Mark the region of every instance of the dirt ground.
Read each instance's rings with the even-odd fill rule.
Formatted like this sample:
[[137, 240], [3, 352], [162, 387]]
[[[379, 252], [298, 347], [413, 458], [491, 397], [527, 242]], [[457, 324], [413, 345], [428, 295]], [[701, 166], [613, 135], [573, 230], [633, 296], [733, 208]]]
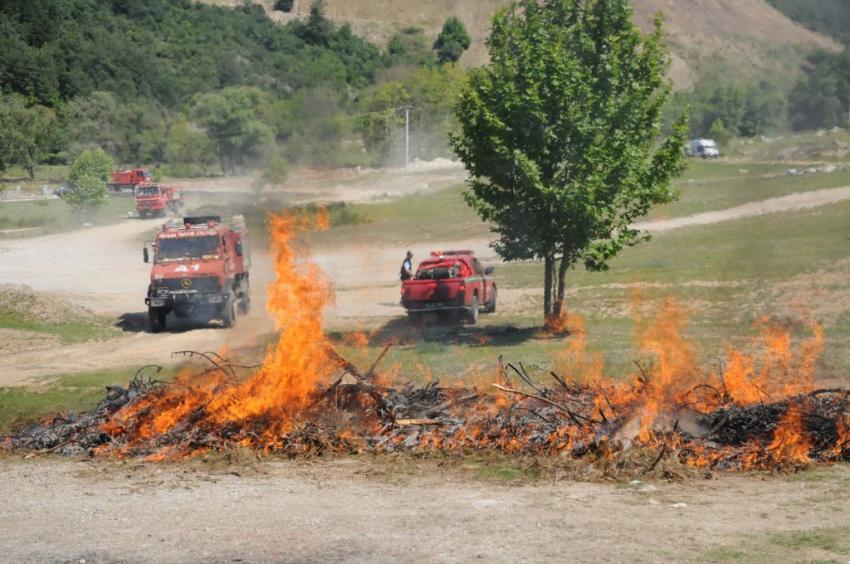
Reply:
[[[103, 562], [298, 561], [414, 562], [517, 561], [549, 562], [578, 561], [613, 562], [711, 561], [713, 548], [763, 542], [765, 535], [843, 525], [835, 517], [850, 514], [850, 497], [835, 494], [850, 483], [850, 467], [834, 467], [805, 480], [792, 477], [725, 477], [715, 480], [626, 484], [544, 481], [521, 485], [470, 478], [463, 470], [425, 460], [411, 470], [408, 463], [346, 459], [317, 462], [278, 462], [224, 466], [73, 461], [45, 458], [33, 461], [7, 457], [0, 466], [0, 559], [7, 561]], [[796, 555], [810, 559], [849, 556], [810, 548]]]

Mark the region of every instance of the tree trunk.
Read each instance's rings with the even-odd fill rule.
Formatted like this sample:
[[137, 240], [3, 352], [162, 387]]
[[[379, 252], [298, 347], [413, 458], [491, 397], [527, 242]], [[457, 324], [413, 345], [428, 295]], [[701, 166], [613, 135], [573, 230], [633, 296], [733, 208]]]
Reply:
[[551, 254], [546, 254], [544, 258], [545, 271], [544, 292], [544, 316], [547, 320], [552, 313], [553, 276], [554, 268], [554, 256]]
[[553, 317], [560, 317], [562, 313], [565, 293], [565, 277], [569, 264], [562, 256], [558, 269], [557, 292], [553, 308]]
[[227, 172], [227, 167], [226, 152], [223, 144], [219, 143], [218, 146], [218, 151], [219, 163], [222, 175], [226, 176], [228, 171]]

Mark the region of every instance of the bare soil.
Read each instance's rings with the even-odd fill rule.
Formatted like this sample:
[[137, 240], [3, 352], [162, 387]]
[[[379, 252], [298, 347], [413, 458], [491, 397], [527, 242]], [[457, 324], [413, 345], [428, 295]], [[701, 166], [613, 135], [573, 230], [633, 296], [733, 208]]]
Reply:
[[[401, 561], [608, 562], [706, 561], [711, 548], [762, 539], [763, 535], [841, 525], [850, 513], [850, 498], [842, 494], [850, 480], [848, 467], [820, 470], [808, 477], [735, 476], [712, 480], [626, 484], [542, 480], [526, 484], [477, 479], [458, 461], [344, 459], [315, 462], [276, 462], [223, 465], [193, 463], [153, 465], [135, 462], [4, 458], [0, 472], [0, 552], [3, 560], [73, 562], [328, 561], [385, 562]], [[804, 554], [811, 558], [839, 555], [819, 552]]]
[[[836, 50], [840, 47], [831, 39], [802, 27], [786, 17], [764, 0], [715, 0], [695, 2], [675, 2], [671, 0], [637, 0], [633, 3], [638, 24], [646, 31], [651, 31], [655, 14], [662, 13], [665, 19], [665, 32], [670, 40], [672, 51], [671, 77], [680, 88], [692, 87], [701, 67], [720, 58], [746, 74], [750, 74], [749, 68], [770, 68], [778, 47], [787, 49], [789, 45]], [[435, 38], [447, 17], [456, 15], [466, 24], [472, 39], [471, 47], [461, 60], [462, 64], [472, 67], [486, 63], [489, 57], [484, 43], [489, 32], [493, 14], [508, 4], [509, 0], [431, 0], [424, 2], [413, 0], [327, 0], [326, 5], [328, 16], [339, 22], [350, 23], [356, 32], [382, 45], [398, 30], [413, 25], [424, 29], [426, 37]], [[296, 0], [291, 14], [272, 11], [273, 0], [260, 0], [272, 17], [283, 22], [309, 14], [310, 0]], [[208, 3], [233, 6], [241, 4], [239, 0], [203, 0]]]

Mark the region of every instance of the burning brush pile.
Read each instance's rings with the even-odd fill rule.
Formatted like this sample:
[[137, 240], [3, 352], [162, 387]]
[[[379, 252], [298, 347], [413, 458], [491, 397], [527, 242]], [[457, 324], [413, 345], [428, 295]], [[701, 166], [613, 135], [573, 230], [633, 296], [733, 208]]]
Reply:
[[143, 456], [150, 460], [175, 460], [210, 451], [245, 448], [288, 456], [312, 456], [327, 453], [388, 452], [458, 452], [486, 451], [562, 457], [594, 464], [625, 464], [631, 453], [642, 452], [642, 472], [669, 463], [719, 470], [778, 468], [850, 459], [850, 390], [814, 388], [813, 375], [822, 342], [821, 328], [813, 325], [810, 338], [793, 346], [789, 332], [764, 323], [762, 352], [752, 355], [729, 349], [724, 370], [705, 374], [697, 365], [693, 348], [682, 335], [684, 317], [672, 301], [637, 331], [642, 350], [654, 361], [619, 384], [604, 376], [600, 357], [586, 353], [584, 329], [578, 319], [559, 363], [566, 378], [553, 371], [543, 379], [499, 358], [496, 382], [488, 389], [385, 384], [375, 370], [383, 355], [365, 372], [335, 353], [322, 328], [322, 310], [332, 297], [320, 271], [299, 253], [292, 237], [301, 229], [323, 224], [323, 220], [278, 216], [271, 221], [278, 281], [270, 288], [269, 309], [275, 316], [281, 336], [259, 367], [235, 366], [217, 354], [200, 354], [209, 367], [185, 373], [169, 384], [158, 382], [140, 372], [128, 388], [110, 388], [105, 399], [91, 412], [40, 423], [4, 441], [6, 447], [69, 454]]

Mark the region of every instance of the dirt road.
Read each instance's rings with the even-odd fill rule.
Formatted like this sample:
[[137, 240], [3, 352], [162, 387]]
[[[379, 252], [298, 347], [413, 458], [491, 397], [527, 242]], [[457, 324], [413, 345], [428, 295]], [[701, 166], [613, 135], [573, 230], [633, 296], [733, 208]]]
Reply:
[[[834, 494], [850, 484], [850, 469], [844, 466], [822, 471], [812, 479], [732, 477], [683, 483], [620, 484], [561, 481], [518, 486], [472, 480], [438, 468], [433, 462], [402, 461], [402, 471], [391, 461], [366, 462], [353, 459], [307, 463], [272, 462], [251, 467], [229, 466], [218, 471], [211, 466], [69, 461], [43, 457], [32, 462], [7, 457], [0, 466], [0, 552], [6, 561], [108, 562], [295, 561], [416, 562], [552, 562], [575, 561], [618, 562], [707, 561], [715, 548], [725, 546], [745, 551], [748, 543], [756, 543], [758, 555], [769, 561], [772, 554], [761, 547], [767, 535], [844, 526], [850, 513], [850, 497]], [[840, 542], [830, 551], [810, 547], [793, 555], [808, 560], [847, 559]]]

